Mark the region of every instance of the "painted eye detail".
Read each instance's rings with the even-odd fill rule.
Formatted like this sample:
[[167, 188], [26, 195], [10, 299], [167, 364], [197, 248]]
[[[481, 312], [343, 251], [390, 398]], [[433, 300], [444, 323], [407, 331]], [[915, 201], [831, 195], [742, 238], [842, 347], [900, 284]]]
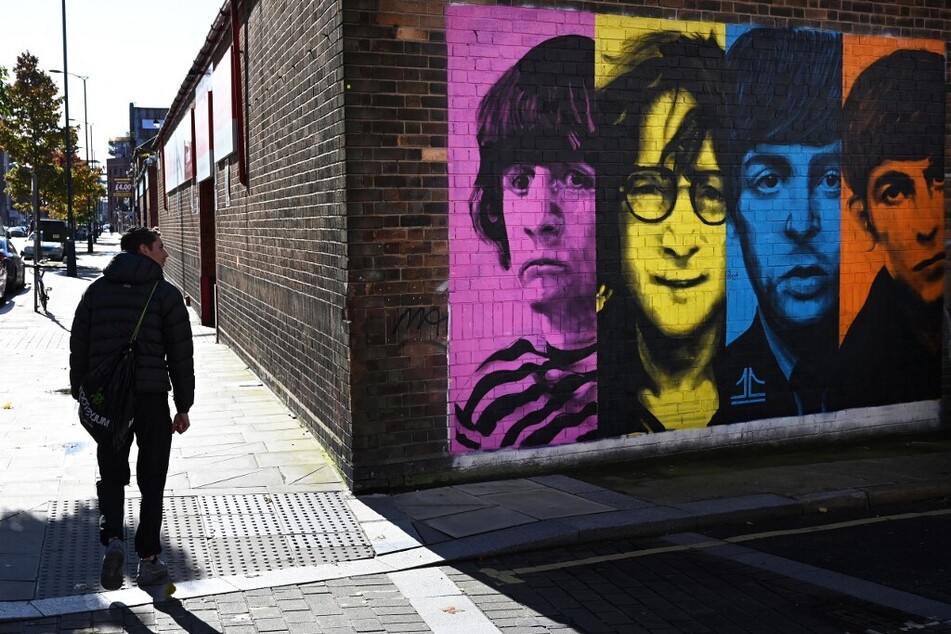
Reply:
[[570, 189], [594, 189], [594, 180], [590, 175], [578, 170], [570, 170], [565, 177], [566, 186]]
[[839, 171], [835, 169], [830, 169], [823, 174], [819, 180], [819, 188], [830, 194], [837, 194], [841, 189], [841, 177]]
[[628, 180], [626, 187], [629, 196], [663, 196], [667, 194], [670, 187], [669, 183], [658, 175], [648, 172], [644, 172], [631, 175]]
[[754, 190], [761, 195], [768, 195], [776, 193], [780, 189], [782, 182], [781, 176], [772, 170], [763, 170], [758, 174], [754, 175], [748, 179], [748, 187]]
[[726, 202], [723, 179], [719, 174], [706, 174], [695, 177], [692, 194], [692, 202], [696, 213], [705, 224], [717, 225], [726, 221]]
[[506, 171], [503, 178], [503, 182], [504, 188], [517, 194], [523, 196], [527, 194], [531, 186], [534, 175], [533, 171], [523, 167], [513, 167]]
[[937, 165], [932, 162], [924, 171], [924, 178], [928, 188], [932, 193], [937, 192], [942, 192], [944, 189], [944, 175], [943, 166], [939, 164]]
[[707, 201], [711, 203], [720, 204], [725, 202], [725, 196], [723, 192], [723, 186], [722, 179], [718, 177], [711, 177], [702, 182], [698, 185], [696, 194], [697, 198]]
[[877, 198], [886, 205], [893, 206], [901, 204], [904, 200], [913, 196], [914, 191], [914, 187], [910, 179], [902, 179], [883, 185], [877, 192]]
[[527, 190], [530, 185], [531, 178], [526, 174], [519, 174], [512, 179], [512, 187], [517, 190]]

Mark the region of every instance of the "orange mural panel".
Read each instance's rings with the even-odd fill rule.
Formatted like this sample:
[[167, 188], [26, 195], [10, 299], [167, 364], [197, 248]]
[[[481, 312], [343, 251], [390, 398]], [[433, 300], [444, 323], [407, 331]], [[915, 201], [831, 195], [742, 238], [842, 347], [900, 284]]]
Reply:
[[[858, 216], [850, 207], [850, 202], [854, 195], [849, 183], [845, 181], [842, 188], [840, 302], [839, 337], [841, 342], [859, 311], [865, 303], [869, 289], [876, 275], [884, 264], [881, 250], [875, 248], [875, 243]], [[847, 98], [856, 79], [871, 63], [897, 50], [903, 49], [924, 50], [944, 55], [944, 45], [942, 41], [905, 38], [895, 38], [867, 35], [843, 35], [843, 99]]]

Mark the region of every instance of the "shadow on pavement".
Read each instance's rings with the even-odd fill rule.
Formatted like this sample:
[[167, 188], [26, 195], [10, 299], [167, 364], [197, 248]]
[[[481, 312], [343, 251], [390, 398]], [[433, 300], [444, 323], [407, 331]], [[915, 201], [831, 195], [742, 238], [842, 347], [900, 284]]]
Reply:
[[[103, 550], [98, 538], [98, 511], [95, 499], [80, 500], [51, 500], [46, 510], [39, 508], [14, 513], [0, 520], [0, 593], [6, 601], [22, 601], [83, 595], [100, 592], [99, 575]], [[187, 551], [169, 546], [163, 554], [176, 580], [184, 581], [202, 578], [205, 573], [198, 569]], [[133, 588], [137, 562], [131, 538], [135, 531], [126, 521], [126, 557], [123, 588]], [[131, 513], [130, 503], [137, 505], [138, 499], [127, 501], [127, 514]], [[164, 598], [161, 586], [157, 599]]]
[[[69, 332], [74, 315], [70, 313], [65, 315], [56, 313], [52, 311], [53, 297], [53, 287], [47, 283], [47, 292], [50, 296], [45, 313], [41, 307], [37, 312], [37, 314], [47, 319], [63, 330]], [[28, 283], [24, 290], [21, 290], [20, 295], [26, 298], [28, 302], [33, 303], [33, 288], [32, 283]]]
[[5, 600], [27, 600], [33, 598], [35, 582], [40, 563], [39, 547], [43, 541], [45, 525], [44, 519], [45, 513], [42, 508], [23, 511], [12, 511], [5, 506], [0, 524], [0, 595]]
[[154, 606], [157, 610], [171, 616], [184, 632], [188, 632], [191, 634], [220, 634], [220, 630], [214, 628], [191, 612], [177, 599], [173, 597], [163, 598], [155, 600]]
[[[179, 627], [181, 631], [191, 634], [220, 634], [220, 630], [214, 628], [187, 610], [180, 601], [172, 597], [165, 597], [160, 586], [155, 592], [153, 605], [155, 609], [169, 615]], [[94, 625], [106, 625], [121, 626], [123, 631], [156, 634], [160, 631], [167, 631], [166, 626], [155, 625], [156, 629], [152, 629], [140, 619], [137, 613], [121, 602], [114, 602], [104, 614], [104, 618], [95, 618]]]
[[[90, 266], [77, 264], [77, 275], [72, 279], [77, 279], [89, 281], [93, 280], [102, 275], [102, 267], [98, 266]], [[57, 277], [52, 279], [68, 277], [66, 272], [67, 270], [65, 266], [46, 266], [45, 276], [53, 275]], [[108, 258], [103, 261], [106, 265], [114, 254], [109, 254]], [[32, 275], [28, 274], [28, 282]]]

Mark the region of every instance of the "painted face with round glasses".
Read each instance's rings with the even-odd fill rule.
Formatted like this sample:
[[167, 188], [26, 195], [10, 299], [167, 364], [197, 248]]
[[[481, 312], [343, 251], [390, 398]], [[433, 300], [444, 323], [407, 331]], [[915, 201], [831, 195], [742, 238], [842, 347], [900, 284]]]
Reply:
[[[669, 337], [687, 337], [713, 318], [722, 306], [725, 292], [726, 203], [722, 178], [712, 142], [708, 136], [702, 137], [693, 115], [698, 103], [688, 92], [672, 91], [659, 97], [646, 112], [642, 124], [636, 163], [621, 186], [621, 238], [622, 272], [626, 283], [647, 317], [660, 332]], [[686, 156], [690, 157], [690, 165], [683, 165]], [[691, 145], [700, 150], [685, 151]]]

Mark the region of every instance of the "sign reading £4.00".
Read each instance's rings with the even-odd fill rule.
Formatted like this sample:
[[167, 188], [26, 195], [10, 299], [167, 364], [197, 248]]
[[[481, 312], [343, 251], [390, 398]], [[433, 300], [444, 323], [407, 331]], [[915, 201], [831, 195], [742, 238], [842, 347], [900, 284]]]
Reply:
[[133, 189], [131, 179], [126, 178], [124, 179], [115, 179], [113, 186], [113, 195], [117, 197], [130, 197]]

